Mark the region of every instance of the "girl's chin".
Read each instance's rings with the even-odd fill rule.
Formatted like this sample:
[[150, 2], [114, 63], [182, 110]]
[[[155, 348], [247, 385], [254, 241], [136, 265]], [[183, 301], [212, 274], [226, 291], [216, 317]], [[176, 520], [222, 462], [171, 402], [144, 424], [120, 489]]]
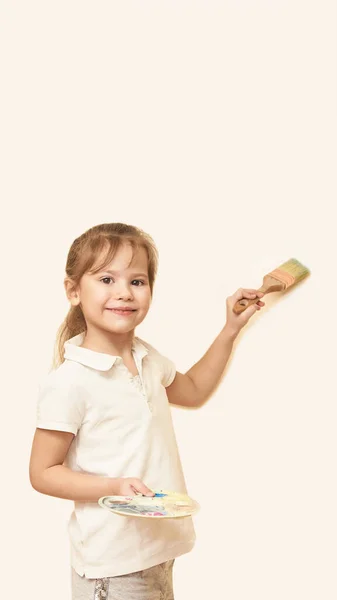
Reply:
[[107, 311], [107, 314], [104, 320], [105, 324], [107, 324], [111, 327], [119, 329], [125, 329], [123, 328], [129, 329], [134, 328], [140, 323], [144, 320], [145, 315], [141, 317], [139, 314], [131, 316], [126, 316], [115, 314], [112, 315], [110, 311]]

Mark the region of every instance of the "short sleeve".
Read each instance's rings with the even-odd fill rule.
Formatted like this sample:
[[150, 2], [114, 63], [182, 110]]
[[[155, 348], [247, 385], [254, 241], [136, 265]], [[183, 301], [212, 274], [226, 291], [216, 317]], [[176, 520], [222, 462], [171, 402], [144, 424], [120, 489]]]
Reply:
[[41, 428], [69, 432], [76, 434], [81, 425], [84, 415], [84, 403], [81, 399], [80, 390], [73, 384], [62, 382], [49, 381], [40, 385], [38, 394], [36, 427]]
[[174, 363], [168, 358], [162, 355], [160, 355], [160, 359], [162, 374], [162, 384], [164, 387], [168, 387], [173, 381], [175, 377], [176, 373], [176, 368]]
[[147, 342], [143, 340], [138, 338], [141, 343], [148, 349], [149, 355], [151, 361], [153, 360], [155, 364], [157, 369], [159, 369], [161, 376], [161, 382], [164, 387], [168, 387], [173, 381], [177, 372], [175, 364], [168, 358], [162, 354], [153, 346]]

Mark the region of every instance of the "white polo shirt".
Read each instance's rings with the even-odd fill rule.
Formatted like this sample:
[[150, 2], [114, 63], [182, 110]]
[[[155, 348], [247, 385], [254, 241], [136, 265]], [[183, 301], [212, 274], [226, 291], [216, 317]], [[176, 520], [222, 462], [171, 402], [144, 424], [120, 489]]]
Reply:
[[[50, 372], [40, 384], [37, 407], [37, 427], [75, 433], [65, 464], [75, 471], [110, 477], [137, 477], [152, 489], [164, 489], [187, 493], [185, 482], [171, 416], [171, 411], [165, 388], [173, 381], [176, 371], [174, 364], [147, 343], [135, 336], [132, 349], [139, 375], [134, 378], [120, 357], [94, 351], [80, 346], [86, 334], [82, 333], [65, 342], [65, 361], [56, 369]], [[72, 565], [79, 575], [94, 578], [117, 576], [145, 569], [189, 552], [195, 544], [195, 533], [191, 517], [176, 519], [149, 519], [119, 516], [93, 503], [74, 502], [74, 508], [68, 523]]]

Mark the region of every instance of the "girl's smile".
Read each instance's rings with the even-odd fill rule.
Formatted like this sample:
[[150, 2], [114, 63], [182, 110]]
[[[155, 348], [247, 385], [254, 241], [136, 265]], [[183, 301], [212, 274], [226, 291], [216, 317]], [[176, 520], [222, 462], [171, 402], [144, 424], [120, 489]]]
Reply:
[[108, 310], [113, 313], [122, 316], [130, 316], [137, 311], [135, 310], [137, 309], [119, 309], [109, 308], [106, 310]]

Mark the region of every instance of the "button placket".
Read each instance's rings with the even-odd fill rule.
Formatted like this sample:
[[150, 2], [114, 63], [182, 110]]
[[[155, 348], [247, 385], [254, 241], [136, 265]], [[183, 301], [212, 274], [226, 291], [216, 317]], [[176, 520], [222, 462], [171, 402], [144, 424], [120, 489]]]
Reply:
[[150, 412], [152, 412], [152, 405], [147, 396], [144, 382], [142, 374], [142, 365], [143, 364], [139, 363], [138, 358], [134, 351], [132, 351], [134, 358], [138, 371], [138, 375], [134, 376], [133, 377], [130, 373], [130, 378], [131, 382], [137, 389], [142, 395], [145, 400], [146, 400], [148, 408], [149, 408]]

